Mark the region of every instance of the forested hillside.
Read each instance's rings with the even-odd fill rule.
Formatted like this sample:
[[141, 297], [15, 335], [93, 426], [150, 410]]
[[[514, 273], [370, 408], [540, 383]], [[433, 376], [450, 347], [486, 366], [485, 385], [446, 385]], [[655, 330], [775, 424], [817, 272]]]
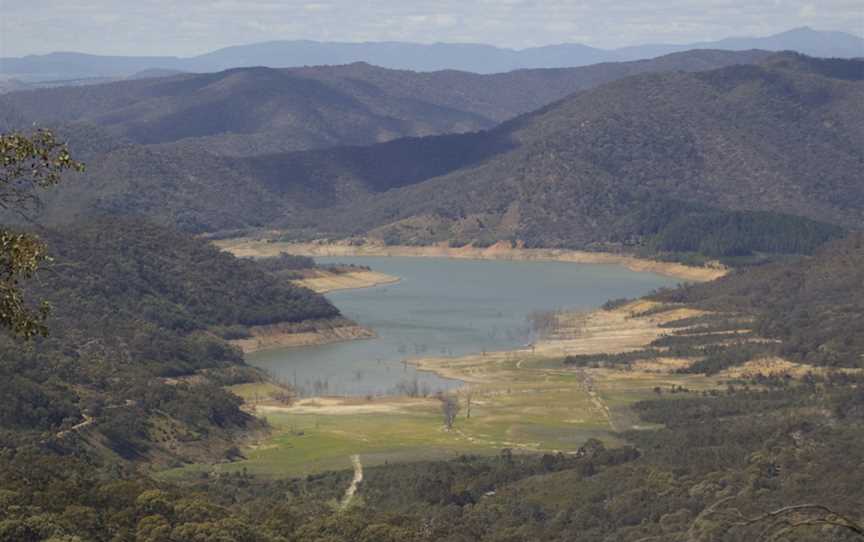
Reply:
[[[779, 215], [790, 215], [856, 228], [864, 224], [864, 192], [860, 181], [864, 152], [864, 111], [857, 105], [864, 101], [864, 62], [820, 60], [782, 53], [757, 66], [736, 66], [701, 73], [648, 75], [624, 79], [572, 97], [486, 133], [486, 140], [509, 141], [514, 147], [477, 164], [471, 164], [445, 175], [336, 208], [321, 221], [321, 227], [348, 234], [369, 231], [395, 242], [415, 242], [520, 239], [533, 246], [643, 245], [676, 221], [697, 224], [693, 212], [762, 211], [778, 215], [749, 215], [745, 221], [795, 221]], [[818, 226], [803, 223], [797, 226], [809, 230]], [[806, 155], [806, 161], [787, 158]]]
[[491, 121], [473, 113], [440, 107], [411, 96], [399, 97], [387, 93], [385, 89], [346, 79], [338, 86], [306, 77], [300, 77], [288, 71], [265, 68], [240, 68], [220, 73], [137, 80], [82, 87], [66, 87], [8, 94], [0, 98], [29, 121], [52, 126], [72, 122], [91, 123], [102, 127], [113, 136], [126, 138], [140, 144], [168, 143], [192, 138], [215, 154], [250, 155], [266, 152], [309, 149], [337, 145], [368, 144], [400, 137], [475, 130], [491, 126]]
[[592, 88], [611, 81], [638, 74], [681, 71], [688, 72], [703, 71], [738, 64], [752, 64], [769, 57], [772, 53], [756, 50], [744, 51], [694, 50], [628, 62], [606, 62], [573, 68], [543, 69], [527, 69], [484, 75], [461, 71], [415, 72], [400, 70], [390, 70], [362, 63], [343, 66], [300, 68], [289, 70], [294, 74], [339, 85], [345, 85], [349, 82], [361, 82], [385, 89], [388, 94], [403, 98], [415, 98], [447, 108], [478, 114], [497, 123], [540, 108], [581, 90]]
[[86, 449], [90, 455], [110, 461], [116, 457], [165, 465], [193, 458], [221, 459], [243, 433], [261, 427], [259, 422], [239, 410], [240, 400], [221, 389], [224, 384], [259, 380], [264, 376], [244, 364], [242, 353], [222, 339], [240, 333], [248, 326], [281, 322], [298, 322], [338, 316], [338, 311], [321, 296], [278, 279], [252, 262], [239, 260], [199, 240], [140, 221], [104, 218], [39, 233], [50, 247], [51, 262], [43, 266], [35, 280], [26, 282], [25, 299], [48, 301], [54, 308], [46, 324], [50, 334], [29, 344], [6, 335], [0, 338], [0, 379], [5, 405], [0, 416], [0, 439], [8, 446], [42, 441], [66, 451]]
[[0, 98], [0, 109], [13, 109], [28, 124], [93, 123], [113, 135], [140, 144], [169, 143], [182, 140], [185, 147], [194, 145], [214, 154], [242, 156], [345, 145], [373, 144], [402, 137], [467, 132], [491, 127], [499, 122], [533, 110], [580, 90], [634, 74], [667, 71], [694, 71], [755, 62], [769, 55], [763, 51], [731, 52], [705, 50], [680, 53], [649, 60], [553, 70], [527, 70], [488, 76], [456, 71], [424, 73], [390, 70], [363, 63], [342, 66], [287, 69], [240, 68], [212, 74], [190, 74], [79, 87], [64, 87], [9, 94]]
[[716, 281], [699, 285], [692, 285], [657, 295], [660, 300], [686, 304], [724, 314], [746, 315], [754, 318], [753, 331], [760, 336], [779, 341], [781, 346], [776, 350], [777, 354], [805, 363], [819, 366], [864, 368], [864, 284], [864, 236], [857, 234], [846, 239], [827, 244], [812, 256], [792, 262], [780, 262], [740, 271]]
[[[761, 51], [727, 52], [706, 50], [681, 53], [645, 61], [603, 64], [574, 69], [521, 71], [487, 76], [455, 71], [427, 73], [388, 70], [364, 64], [279, 70], [260, 68], [238, 69], [216, 74], [191, 75], [15, 93], [0, 98], [0, 129], [25, 129], [33, 124], [67, 123], [60, 133], [88, 166], [87, 174], [48, 197], [43, 221], [63, 222], [96, 213], [131, 214], [194, 232], [262, 227], [311, 208], [318, 209], [356, 200], [360, 196], [423, 181], [469, 165], [511, 148], [508, 139], [468, 133], [463, 139], [452, 136], [404, 139], [379, 147], [344, 147], [412, 135], [458, 132], [479, 129], [544, 105], [573, 92], [637, 73], [680, 70], [690, 71], [758, 61], [769, 54]], [[316, 147], [331, 147], [310, 152], [287, 152]]]
[[[651, 74], [625, 78], [573, 96], [485, 132], [405, 139], [364, 147], [344, 147], [233, 158], [216, 156], [193, 140], [157, 145], [131, 145], [97, 127], [76, 124], [63, 132], [89, 166], [87, 175], [47, 199], [45, 218], [65, 221], [96, 212], [142, 216], [195, 233], [279, 226], [306, 237], [370, 235], [395, 243], [524, 241], [528, 246], [595, 248], [653, 253], [697, 253], [711, 257], [737, 258], [765, 252], [808, 252], [821, 242], [863, 225], [864, 197], [860, 176], [864, 155], [862, 61], [822, 60], [782, 53], [762, 60], [759, 66], [732, 66], [708, 72]], [[338, 68], [317, 71], [336, 81]], [[346, 67], [344, 74], [356, 69], [372, 75], [372, 68]], [[807, 160], [789, 160], [787, 156], [807, 156]], [[7, 106], [6, 116], [19, 114]]]

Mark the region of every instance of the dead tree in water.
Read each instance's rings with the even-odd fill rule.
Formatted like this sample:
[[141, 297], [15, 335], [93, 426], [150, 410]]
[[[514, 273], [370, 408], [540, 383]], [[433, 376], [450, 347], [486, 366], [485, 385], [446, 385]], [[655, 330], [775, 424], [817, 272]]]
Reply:
[[442, 403], [441, 407], [444, 418], [445, 425], [448, 430], [452, 429], [455, 420], [460, 408], [457, 398], [451, 395], [442, 395], [438, 397]]
[[466, 419], [471, 419], [471, 411], [473, 395], [473, 392], [470, 386], [469, 386], [464, 389], [463, 394], [465, 399], [466, 413]]

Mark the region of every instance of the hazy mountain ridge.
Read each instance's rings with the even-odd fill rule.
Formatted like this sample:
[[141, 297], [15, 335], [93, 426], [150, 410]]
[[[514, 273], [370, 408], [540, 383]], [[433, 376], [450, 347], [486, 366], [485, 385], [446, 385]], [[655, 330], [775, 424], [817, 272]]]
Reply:
[[454, 71], [429, 73], [389, 70], [365, 64], [285, 70], [246, 68], [210, 74], [139, 80], [84, 87], [57, 88], [14, 93], [0, 97], [0, 109], [11, 110], [27, 122], [48, 125], [72, 122], [90, 122], [137, 143], [162, 143], [197, 137], [200, 146], [218, 154], [243, 156], [342, 145], [368, 144], [402, 137], [464, 132], [492, 127], [497, 123], [556, 101], [574, 92], [629, 75], [654, 71], [697, 70], [758, 61], [770, 54], [762, 51], [733, 52], [693, 51], [645, 61], [614, 63], [560, 70], [533, 70], [486, 76]]
[[820, 31], [807, 27], [800, 27], [774, 35], [763, 37], [731, 37], [716, 41], [697, 42], [685, 45], [677, 44], [651, 44], [620, 48], [615, 51], [623, 59], [635, 59], [663, 55], [688, 49], [710, 49], [733, 50], [761, 49], [772, 51], [792, 51], [816, 57], [853, 58], [864, 57], [864, 39], [854, 34], [832, 31]]
[[393, 95], [415, 96], [436, 105], [474, 113], [499, 122], [533, 111], [576, 92], [628, 76], [663, 71], [699, 71], [731, 65], [755, 63], [770, 56], [771, 52], [754, 50], [732, 52], [715, 50], [692, 50], [650, 59], [627, 62], [607, 62], [573, 68], [515, 70], [511, 72], [485, 75], [453, 70], [428, 73], [417, 73], [404, 70], [391, 70], [362, 63], [345, 66], [302, 68], [292, 69], [293, 73], [320, 80], [355, 80], [366, 81], [384, 88]]
[[79, 53], [55, 53], [14, 58], [0, 58], [0, 74], [30, 80], [75, 79], [90, 77], [126, 77], [147, 69], [164, 69], [197, 72], [210, 72], [245, 66], [294, 67], [308, 65], [334, 65], [365, 62], [389, 68], [421, 71], [460, 70], [478, 73], [496, 73], [522, 69], [575, 67], [604, 62], [643, 59], [693, 49], [711, 49], [734, 50], [762, 49], [774, 51], [791, 50], [814, 56], [850, 58], [864, 56], [864, 38], [847, 33], [815, 30], [805, 27], [765, 37], [742, 37], [688, 44], [647, 44], [608, 50], [591, 47], [581, 44], [562, 44], [516, 50], [480, 44], [425, 44], [394, 42], [348, 43], [304, 41], [276, 41], [229, 47], [194, 57], [131, 57], [90, 55]]
[[[0, 96], [0, 105], [16, 111], [28, 121], [46, 125], [74, 122], [86, 122], [102, 126], [110, 133], [143, 144], [172, 142], [192, 138], [210, 138], [202, 143], [229, 152], [236, 145], [240, 154], [255, 154], [263, 150], [295, 150], [338, 145], [373, 143], [404, 136], [469, 131], [491, 126], [493, 122], [478, 115], [438, 106], [409, 97], [392, 96], [383, 89], [346, 80], [341, 86], [294, 75], [288, 71], [265, 68], [244, 68], [217, 73], [120, 82], [97, 86], [45, 89]], [[235, 142], [237, 136], [249, 136], [251, 141]]]

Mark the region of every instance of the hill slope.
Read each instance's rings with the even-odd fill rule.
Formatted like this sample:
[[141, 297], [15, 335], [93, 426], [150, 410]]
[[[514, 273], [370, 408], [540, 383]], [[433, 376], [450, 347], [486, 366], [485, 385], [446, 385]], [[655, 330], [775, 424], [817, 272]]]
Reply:
[[[74, 151], [90, 164], [85, 178], [48, 198], [47, 215], [59, 220], [96, 211], [143, 215], [196, 232], [276, 225], [315, 235], [345, 236], [367, 234], [402, 243], [522, 240], [531, 246], [604, 247], [624, 246], [739, 255], [778, 246], [762, 232], [788, 232], [792, 236], [778, 242], [791, 252], [837, 234], [830, 227], [790, 217], [794, 216], [854, 229], [864, 224], [864, 190], [860, 181], [864, 147], [862, 61], [822, 60], [782, 53], [762, 60], [760, 65], [736, 65], [706, 72], [645, 74], [618, 80], [570, 97], [485, 132], [403, 139], [365, 147], [342, 147], [236, 158], [214, 156], [200, 144], [187, 141], [156, 145], [127, 145], [102, 132], [79, 123], [66, 131]], [[697, 241], [708, 232], [718, 232], [709, 251]], [[699, 231], [685, 239], [680, 231]], [[749, 247], [737, 246], [746, 237]]]
[[292, 69], [291, 73], [323, 81], [360, 81], [386, 89], [388, 94], [400, 97], [413, 97], [440, 106], [481, 115], [498, 123], [540, 108], [576, 92], [629, 76], [645, 73], [683, 71], [700, 71], [738, 64], [756, 63], [770, 56], [770, 52], [755, 50], [742, 51], [694, 50], [675, 53], [650, 59], [627, 62], [607, 62], [572, 68], [546, 69], [522, 69], [504, 73], [485, 75], [453, 70], [424, 73], [379, 68], [363, 64], [343, 66]]
[[493, 122], [475, 114], [438, 106], [409, 96], [397, 97], [378, 87], [346, 80], [338, 86], [268, 68], [244, 68], [213, 74], [137, 80], [83, 87], [66, 87], [8, 94], [2, 98], [6, 107], [13, 109], [30, 122], [55, 126], [62, 123], [83, 122], [100, 126], [113, 136], [144, 144], [165, 143], [196, 137], [211, 150], [235, 154], [254, 154], [263, 150], [294, 150], [340, 145], [373, 143], [405, 136], [468, 131], [491, 126]]
[[[457, 129], [439, 116], [442, 111], [490, 125], [583, 88], [589, 88], [633, 74], [658, 71], [689, 71], [760, 61], [768, 54], [760, 51], [741, 52], [693, 51], [647, 61], [599, 65], [566, 70], [539, 70], [489, 76], [452, 72], [425, 74], [387, 70], [366, 65], [276, 71], [261, 69], [120, 83], [83, 88], [56, 89], [12, 94], [0, 99], [0, 121], [9, 126], [25, 126], [32, 122], [73, 122], [63, 130], [75, 153], [89, 165], [82, 181], [69, 184], [49, 200], [45, 216], [58, 222], [96, 211], [139, 214], [195, 232], [268, 225], [286, 214], [296, 215], [305, 208], [320, 208], [355, 200], [362, 195], [422, 181], [477, 162], [512, 146], [505, 136], [477, 134], [408, 139], [371, 147], [347, 147], [260, 156], [251, 155], [379, 137], [372, 130], [383, 117], [365, 114], [375, 107], [395, 108], [401, 103], [415, 104], [405, 110], [407, 132], [422, 124], [427, 111], [440, 130]], [[370, 130], [352, 130], [343, 125], [342, 110], [330, 108], [325, 96], [352, 96], [361, 111], [358, 122]], [[289, 99], [295, 85], [327, 88], [329, 93], [299, 104]], [[179, 141], [147, 145], [135, 144], [135, 140], [165, 141], [188, 135]], [[249, 99], [249, 106], [238, 110], [229, 106]], [[270, 111], [272, 105], [285, 103], [285, 110]], [[227, 90], [223, 87], [238, 78], [243, 81]], [[220, 127], [236, 131], [211, 135]], [[298, 128], [298, 122], [312, 118], [311, 124]], [[206, 95], [213, 99], [203, 104], [196, 101]], [[245, 157], [240, 160], [213, 156]]]
[[864, 368], [864, 320], [855, 316], [864, 313], [864, 235], [855, 233], [847, 238], [827, 244], [812, 256], [793, 262], [775, 263], [733, 273], [719, 280], [665, 292], [656, 297], [663, 301], [669, 301], [724, 314], [740, 314], [753, 318], [753, 328], [759, 336], [777, 340], [781, 345], [777, 352], [785, 358], [816, 366]]
[[0, 446], [25, 446], [36, 441], [65, 453], [84, 448], [105, 462], [119, 458], [163, 464], [196, 458], [225, 459], [224, 455], [246, 431], [263, 429], [258, 421], [238, 409], [242, 401], [221, 389], [224, 384], [261, 380], [264, 376], [244, 363], [243, 354], [220, 337], [241, 332], [248, 326], [278, 322], [303, 322], [339, 316], [338, 310], [319, 295], [275, 277], [251, 261], [241, 261], [199, 240], [140, 221], [103, 218], [40, 232], [54, 261], [45, 264], [34, 279], [26, 283], [27, 300], [48, 300], [55, 309], [47, 322], [49, 337], [28, 343], [0, 334], [0, 385], [6, 406], [0, 412]]
[[538, 246], [583, 246], [597, 242], [626, 243], [660, 230], [690, 205], [742, 211], [765, 211], [801, 216], [851, 227], [864, 226], [864, 191], [860, 180], [864, 160], [863, 61], [821, 61], [793, 55], [778, 55], [760, 66], [736, 66], [702, 73], [649, 75], [624, 79], [572, 97], [498, 127], [468, 144], [481, 145], [493, 140], [510, 143], [511, 148], [484, 161], [429, 180], [340, 207], [322, 222], [343, 225], [341, 231], [373, 231], [401, 242], [489, 239], [521, 239]]
[[171, 143], [182, 139], [186, 147], [194, 144], [210, 152], [228, 155], [247, 155], [300, 150], [341, 145], [371, 144], [406, 136], [418, 136], [478, 130], [538, 108], [574, 92], [637, 73], [680, 70], [691, 71], [755, 62], [769, 55], [758, 51], [738, 52], [694, 51], [646, 61], [608, 64], [564, 70], [535, 70], [488, 76], [453, 71], [429, 73], [389, 70], [365, 64], [285, 70], [246, 68], [210, 74], [127, 81], [82, 87], [65, 87], [13, 93], [0, 98], [0, 108], [14, 110], [28, 124], [55, 125], [72, 122], [96, 124], [115, 137], [124, 137], [138, 144]]

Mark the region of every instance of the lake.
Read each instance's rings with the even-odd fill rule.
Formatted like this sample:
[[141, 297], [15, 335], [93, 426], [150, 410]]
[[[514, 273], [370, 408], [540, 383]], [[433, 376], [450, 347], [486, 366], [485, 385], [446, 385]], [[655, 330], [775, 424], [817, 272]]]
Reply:
[[634, 272], [620, 266], [550, 262], [493, 261], [395, 257], [338, 257], [315, 259], [320, 263], [347, 263], [370, 266], [374, 270], [400, 277], [402, 282], [373, 288], [335, 292], [327, 296], [347, 317], [378, 332], [379, 338], [318, 346], [272, 350], [250, 354], [248, 361], [295, 385], [302, 395], [377, 395], [405, 392], [413, 388], [425, 392], [443, 391], [458, 386], [459, 382], [415, 370], [403, 360], [413, 357], [459, 356], [484, 351], [505, 350], [529, 344], [536, 337], [528, 316], [535, 312], [568, 309], [593, 309], [614, 298], [641, 296], [659, 287], [675, 285], [679, 280], [655, 274]]

